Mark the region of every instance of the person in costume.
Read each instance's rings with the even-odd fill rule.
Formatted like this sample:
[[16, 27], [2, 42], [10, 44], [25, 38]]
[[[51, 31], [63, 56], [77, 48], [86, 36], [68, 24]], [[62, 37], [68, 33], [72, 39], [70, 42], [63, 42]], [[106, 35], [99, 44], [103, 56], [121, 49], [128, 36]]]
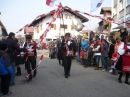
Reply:
[[72, 57], [74, 53], [74, 51], [73, 51], [75, 46], [74, 43], [75, 42], [71, 40], [71, 38], [70, 33], [66, 33], [65, 35], [65, 39], [63, 40], [61, 44], [62, 54], [62, 61], [64, 66], [65, 78], [69, 78], [67, 77], [70, 76], [70, 72], [72, 60]]
[[[26, 42], [24, 46], [24, 47], [28, 49], [28, 51], [26, 53], [26, 59], [25, 63], [28, 75], [29, 74], [30, 74], [29, 77], [28, 81], [29, 80], [30, 81], [33, 79], [31, 78], [36, 76], [36, 72], [37, 74], [35, 67], [36, 69], [36, 65], [37, 51], [36, 53], [37, 43], [34, 41], [32, 41], [32, 36], [30, 35], [26, 35]], [[33, 72], [33, 76], [32, 75], [32, 74], [31, 70], [35, 70]]]
[[61, 44], [64, 38], [64, 36], [61, 36], [61, 40], [60, 38], [57, 42], [57, 47], [58, 51], [57, 54], [57, 58], [59, 62], [60, 63], [58, 64], [63, 66], [62, 62], [61, 64], [62, 59], [62, 55]]
[[116, 52], [117, 50], [118, 57], [117, 55], [118, 60], [116, 65], [116, 69], [120, 71], [121, 71], [118, 78], [118, 82], [121, 83], [122, 83], [122, 80], [121, 80], [124, 73], [125, 73], [126, 77], [125, 75], [125, 83], [129, 85], [130, 85], [130, 82], [128, 81], [129, 77], [129, 73], [130, 71], [128, 72], [124, 72], [122, 71], [123, 65], [123, 64], [127, 63], [128, 65], [126, 69], [128, 69], [130, 65], [130, 63], [129, 62], [125, 62], [123, 61], [123, 57], [126, 56], [128, 58], [130, 58], [130, 36], [127, 36], [126, 39], [126, 43], [125, 45], [122, 41], [121, 43], [121, 38], [117, 38], [117, 47], [118, 45]]

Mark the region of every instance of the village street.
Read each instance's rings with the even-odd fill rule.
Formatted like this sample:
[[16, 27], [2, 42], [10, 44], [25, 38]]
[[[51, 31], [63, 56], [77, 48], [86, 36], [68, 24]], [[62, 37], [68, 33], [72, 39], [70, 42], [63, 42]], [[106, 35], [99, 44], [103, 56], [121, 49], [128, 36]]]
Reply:
[[[73, 60], [72, 65], [71, 71], [71, 75], [68, 79], [64, 78], [64, 76], [63, 67], [59, 65], [57, 60], [55, 59], [49, 59], [48, 56], [47, 50], [45, 53], [45, 55], [46, 55], [41, 64], [38, 68], [37, 71], [38, 72], [36, 77], [30, 82], [26, 82], [25, 75], [26, 77], [26, 72], [24, 68], [24, 65], [21, 65], [22, 69], [22, 76], [20, 76], [16, 77], [15, 81], [15, 85], [10, 87], [10, 91], [14, 92], [13, 93], [10, 97], [129, 97], [130, 93], [130, 86], [125, 84], [124, 83], [124, 76], [123, 79], [123, 83], [121, 84], [120, 85], [117, 81], [118, 76], [112, 75], [108, 72], [102, 72], [101, 70], [97, 71], [96, 71], [92, 68], [94, 67], [84, 68], [75, 61], [77, 60]], [[40, 51], [38, 51], [38, 56], [40, 56], [42, 52]]]

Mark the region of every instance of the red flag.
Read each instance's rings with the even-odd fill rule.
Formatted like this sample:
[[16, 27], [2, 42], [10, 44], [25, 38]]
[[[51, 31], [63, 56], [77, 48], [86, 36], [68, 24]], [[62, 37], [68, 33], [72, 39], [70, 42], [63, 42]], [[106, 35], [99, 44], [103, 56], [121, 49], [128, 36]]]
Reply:
[[57, 0], [46, 0], [46, 5], [51, 6], [53, 6], [55, 1]]

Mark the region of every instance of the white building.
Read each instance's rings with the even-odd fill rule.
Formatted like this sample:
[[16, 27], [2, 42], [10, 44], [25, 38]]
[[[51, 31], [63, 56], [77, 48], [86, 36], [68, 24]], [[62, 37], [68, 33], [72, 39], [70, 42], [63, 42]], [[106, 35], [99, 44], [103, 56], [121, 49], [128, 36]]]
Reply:
[[[128, 22], [130, 22], [130, 0], [112, 0], [112, 16], [116, 22], [120, 23], [124, 21], [124, 17], [125, 17], [125, 21]], [[123, 27], [127, 27], [127, 29], [129, 25], [127, 23], [126, 26], [123, 24], [119, 26], [115, 24], [112, 24], [112, 30], [113, 28], [118, 29], [119, 27], [119, 29]]]
[[[89, 19], [80, 14], [69, 10], [68, 9], [64, 9], [63, 16], [63, 20], [62, 20], [59, 15], [54, 23], [53, 21], [53, 23], [50, 30], [47, 34], [46, 39], [49, 40], [54, 40], [58, 38], [60, 36], [65, 34], [63, 33], [70, 32], [71, 34], [72, 35], [79, 35], [80, 33], [73, 28], [73, 24], [77, 26], [78, 26], [77, 23], [78, 22], [77, 19], [79, 20], [80, 19], [82, 23], [89, 21], [87, 20]], [[52, 10], [50, 13], [43, 17], [39, 19], [38, 19], [30, 24], [30, 26], [33, 26], [34, 27], [34, 31], [33, 38], [35, 39], [39, 39], [40, 35], [42, 35], [42, 34], [46, 29], [48, 25], [47, 24], [49, 21], [50, 23], [53, 14]], [[76, 19], [73, 18], [72, 20], [72, 17], [75, 17]], [[64, 20], [64, 25], [63, 27], [63, 22]], [[64, 30], [65, 27], [65, 32]]]

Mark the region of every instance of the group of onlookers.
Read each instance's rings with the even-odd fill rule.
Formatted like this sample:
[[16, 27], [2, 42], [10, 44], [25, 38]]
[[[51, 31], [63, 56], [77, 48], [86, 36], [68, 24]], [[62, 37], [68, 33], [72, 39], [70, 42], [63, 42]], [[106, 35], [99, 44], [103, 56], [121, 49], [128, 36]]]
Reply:
[[[26, 35], [26, 42], [22, 41], [19, 42], [17, 38], [15, 38], [15, 35], [12, 31], [7, 38], [7, 39], [2, 40], [0, 44], [0, 71], [1, 85], [0, 83], [1, 87], [0, 96], [9, 95], [13, 93], [10, 91], [9, 90], [9, 86], [11, 86], [15, 85], [15, 76], [19, 76], [21, 75], [21, 71], [20, 64], [25, 64], [25, 69], [27, 69], [28, 77], [28, 81], [31, 81], [34, 76], [35, 78], [36, 74], [36, 63], [37, 51], [36, 53], [37, 44], [36, 42], [32, 40], [32, 36], [30, 35]], [[15, 67], [17, 67], [17, 72], [15, 71]], [[32, 74], [32, 69], [34, 70]]]
[[[119, 77], [118, 79], [119, 83], [122, 83], [121, 78], [123, 74], [122, 70], [124, 63], [124, 61], [125, 59], [122, 60], [123, 56], [126, 56], [126, 53], [128, 53], [127, 56], [128, 54], [127, 59], [128, 57], [130, 61], [129, 53], [130, 49], [129, 43], [130, 41], [130, 36], [128, 36], [128, 34], [125, 28], [122, 28], [120, 31], [120, 36], [118, 37], [115, 38], [117, 39], [111, 38], [109, 42], [107, 39], [100, 39], [99, 36], [95, 36], [91, 41], [88, 41], [88, 40], [81, 37], [77, 37], [78, 42], [77, 43], [77, 61], [85, 67], [85, 68], [89, 66], [94, 66], [95, 68], [95, 70], [99, 70], [101, 64], [103, 64], [103, 68], [105, 68], [101, 71], [107, 71], [108, 69], [108, 65], [111, 65], [111, 69], [108, 71], [110, 72], [114, 75], [117, 75], [119, 72]], [[130, 85], [129, 81], [128, 81], [130, 70], [126, 71], [126, 79], [125, 83]], [[130, 64], [129, 62], [124, 64], [128, 64], [127, 70], [129, 67], [130, 69]]]

